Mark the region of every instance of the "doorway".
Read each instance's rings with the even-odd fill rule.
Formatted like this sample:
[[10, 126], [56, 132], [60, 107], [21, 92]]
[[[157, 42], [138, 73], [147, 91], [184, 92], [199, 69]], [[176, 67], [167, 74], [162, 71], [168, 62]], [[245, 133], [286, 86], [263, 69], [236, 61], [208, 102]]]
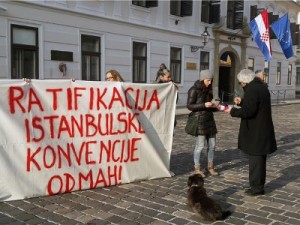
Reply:
[[235, 63], [234, 56], [232, 52], [226, 51], [221, 56], [219, 62], [219, 88], [218, 86], [219, 92], [220, 101], [226, 104], [232, 104], [234, 96], [235, 96], [234, 85], [234, 81]]

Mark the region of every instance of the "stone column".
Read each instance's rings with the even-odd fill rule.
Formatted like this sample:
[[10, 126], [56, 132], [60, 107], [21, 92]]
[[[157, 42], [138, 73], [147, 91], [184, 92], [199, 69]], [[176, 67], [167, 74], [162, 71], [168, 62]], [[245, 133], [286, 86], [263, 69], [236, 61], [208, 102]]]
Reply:
[[218, 89], [219, 85], [219, 63], [220, 57], [219, 53], [220, 43], [220, 33], [218, 32], [214, 32], [214, 58], [213, 69], [214, 73], [213, 90]]
[[247, 68], [246, 52], [247, 45], [246, 44], [246, 37], [241, 37], [241, 57], [240, 55], [241, 59], [240, 69], [239, 72], [242, 69]]

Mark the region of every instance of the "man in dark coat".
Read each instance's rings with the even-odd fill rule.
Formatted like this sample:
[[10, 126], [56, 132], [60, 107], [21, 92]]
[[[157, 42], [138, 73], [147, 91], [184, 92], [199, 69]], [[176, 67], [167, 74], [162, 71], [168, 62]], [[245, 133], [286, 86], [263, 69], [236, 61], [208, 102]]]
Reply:
[[244, 95], [243, 99], [239, 98], [235, 98], [235, 103], [241, 106], [240, 108], [231, 108], [224, 111], [230, 113], [232, 117], [237, 117], [241, 118], [238, 140], [238, 148], [248, 155], [249, 159], [249, 180], [250, 188], [245, 191], [245, 194], [253, 196], [264, 194], [264, 187], [266, 179], [266, 163], [267, 155], [275, 152], [277, 148], [271, 110], [271, 100], [268, 88], [261, 79], [255, 76], [254, 72], [248, 69], [244, 69], [236, 76], [244, 90]]

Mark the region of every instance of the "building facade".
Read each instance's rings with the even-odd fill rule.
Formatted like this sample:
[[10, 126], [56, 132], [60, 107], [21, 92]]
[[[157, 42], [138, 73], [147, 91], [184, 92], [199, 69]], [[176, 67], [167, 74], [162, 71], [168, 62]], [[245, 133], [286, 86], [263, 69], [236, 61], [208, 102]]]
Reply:
[[[225, 101], [232, 101], [233, 96], [242, 93], [235, 77], [242, 68], [249, 68], [253, 70], [264, 69], [267, 73], [267, 82], [273, 99], [291, 99], [296, 97], [296, 90], [300, 90], [300, 71], [299, 58], [296, 53], [299, 40], [298, 15], [300, 11], [300, 5], [295, 1], [264, 1], [258, 0], [250, 1], [240, 0], [232, 1], [222, 0], [152, 1], [145, 0], [137, 1], [105, 1], [101, 0], [87, 1], [70, 1], [66, 0], [50, 1], [0, 1], [0, 79], [18, 79], [22, 78], [41, 79], [75, 79], [96, 81], [100, 80], [105, 81], [105, 72], [111, 69], [115, 69], [119, 71], [127, 82], [144, 83], [152, 83], [155, 79], [158, 68], [161, 63], [165, 63], [170, 70], [174, 81], [179, 85], [179, 97], [178, 106], [185, 106], [188, 90], [199, 77], [199, 70], [204, 69], [209, 69], [215, 73], [214, 86], [214, 95]], [[276, 37], [271, 33], [271, 42], [273, 53], [271, 62], [266, 62], [262, 54], [253, 40], [248, 25], [249, 21], [259, 14], [264, 8], [268, 8], [270, 24], [288, 12], [290, 20], [295, 56], [286, 60]], [[209, 36], [203, 39], [204, 30]]]

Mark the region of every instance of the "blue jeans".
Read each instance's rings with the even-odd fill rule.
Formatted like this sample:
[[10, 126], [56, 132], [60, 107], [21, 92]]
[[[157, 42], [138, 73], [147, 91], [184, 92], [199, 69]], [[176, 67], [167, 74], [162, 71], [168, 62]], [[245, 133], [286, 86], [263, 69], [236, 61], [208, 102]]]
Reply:
[[202, 150], [207, 148], [208, 150], [207, 154], [208, 162], [213, 164], [215, 146], [216, 144], [216, 137], [215, 135], [208, 137], [204, 135], [198, 135], [196, 138], [196, 142], [194, 150], [194, 164], [196, 165], [200, 165], [200, 158]]

